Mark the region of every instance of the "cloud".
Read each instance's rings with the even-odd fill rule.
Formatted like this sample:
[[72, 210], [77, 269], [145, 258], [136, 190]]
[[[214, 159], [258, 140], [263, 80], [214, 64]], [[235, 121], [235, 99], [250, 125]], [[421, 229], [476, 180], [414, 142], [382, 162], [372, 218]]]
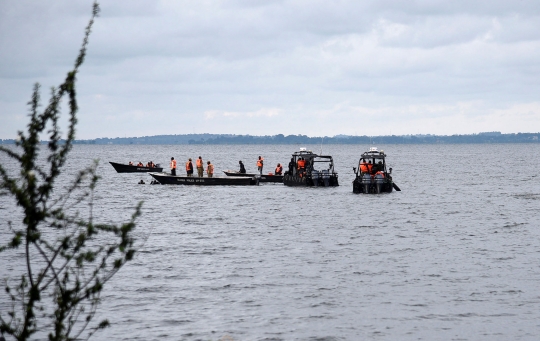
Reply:
[[[462, 1], [427, 0], [408, 2], [394, 0], [368, 1], [183, 1], [100, 1], [102, 13], [95, 23], [86, 60], [78, 76], [80, 138], [129, 135], [172, 134], [197, 132], [326, 135], [348, 133], [360, 124], [371, 132], [390, 129], [404, 133], [428, 132], [447, 133], [493, 130], [540, 131], [540, 124], [528, 119], [539, 112], [536, 104], [540, 90], [540, 8], [535, 0], [512, 2], [500, 0]], [[91, 3], [64, 0], [47, 5], [26, 0], [14, 3], [0, 2], [0, 121], [0, 138], [10, 138], [22, 127], [33, 82], [38, 81], [43, 85], [45, 101], [48, 87], [59, 83], [74, 62], [90, 12]], [[501, 113], [511, 109], [515, 119], [511, 122]], [[372, 126], [356, 117], [367, 117], [374, 122]], [[116, 122], [104, 128], [100, 123], [108, 120]], [[464, 124], [451, 124], [457, 119]]]
[[265, 117], [269, 118], [274, 117], [280, 115], [281, 111], [280, 109], [272, 108], [264, 108], [259, 110], [250, 112], [232, 112], [212, 110], [204, 112], [205, 120], [210, 120], [218, 118], [228, 118], [232, 119], [241, 118], [258, 118]]

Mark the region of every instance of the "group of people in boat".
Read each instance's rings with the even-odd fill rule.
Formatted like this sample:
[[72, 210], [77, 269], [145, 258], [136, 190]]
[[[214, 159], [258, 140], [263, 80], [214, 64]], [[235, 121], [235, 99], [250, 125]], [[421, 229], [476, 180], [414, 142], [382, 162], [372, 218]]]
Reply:
[[294, 156], [290, 161], [288, 166], [288, 170], [287, 174], [294, 174], [294, 169], [296, 169], [298, 175], [301, 177], [305, 176], [306, 170], [310, 163], [309, 161], [302, 157], [298, 158], [298, 159], [295, 163]]
[[146, 165], [146, 167], [140, 160], [136, 166], [132, 161], [129, 161], [128, 165], [130, 166], [145, 167], [151, 168], [155, 168], [157, 167], [156, 164], [153, 163], [153, 161], [149, 161]]
[[[205, 170], [204, 165], [204, 161], [200, 155], [195, 162], [196, 167], [193, 166], [192, 158], [189, 158], [187, 162], [185, 163], [185, 167], [186, 173], [188, 177], [193, 177], [194, 171], [196, 168], [198, 177], [203, 177]], [[206, 169], [207, 177], [213, 177], [214, 171], [214, 166], [211, 161], [207, 161], [206, 165]], [[176, 175], [177, 161], [172, 156], [171, 158], [170, 167], [171, 171], [171, 175]]]
[[[261, 156], [259, 156], [256, 162], [257, 168], [258, 171], [260, 175], [262, 175], [264, 164], [264, 158]], [[273, 174], [274, 175], [282, 175], [283, 171], [283, 168], [280, 163], [278, 163]], [[242, 161], [240, 159], [239, 164], [239, 173], [243, 174], [247, 173], [244, 165]]]
[[[197, 172], [197, 177], [203, 177], [205, 171], [208, 177], [213, 177], [214, 171], [214, 165], [209, 161], [206, 162], [206, 168], [203, 160], [200, 155], [195, 161], [195, 165], [190, 157], [185, 164], [186, 173], [188, 177], [193, 177], [195, 169]], [[158, 167], [153, 161], [149, 161], [146, 165], [139, 161], [136, 165], [131, 160], [127, 165], [132, 166], [154, 168]], [[259, 156], [256, 162], [258, 172], [262, 175], [264, 164], [264, 158], [261, 156]], [[177, 162], [174, 157], [171, 157], [170, 165], [171, 175], [176, 175], [177, 166]], [[283, 175], [283, 167], [279, 162], [274, 170], [274, 175]], [[245, 174], [246, 170], [244, 165], [242, 161], [239, 161], [239, 173]]]
[[384, 171], [384, 167], [382, 161], [377, 162], [379, 163], [372, 164], [371, 160], [367, 161], [367, 163], [365, 159], [362, 159], [359, 165], [360, 172], [363, 174], [368, 174], [372, 176], [372, 177], [378, 174], [381, 174], [383, 178], [384, 177], [385, 177]]

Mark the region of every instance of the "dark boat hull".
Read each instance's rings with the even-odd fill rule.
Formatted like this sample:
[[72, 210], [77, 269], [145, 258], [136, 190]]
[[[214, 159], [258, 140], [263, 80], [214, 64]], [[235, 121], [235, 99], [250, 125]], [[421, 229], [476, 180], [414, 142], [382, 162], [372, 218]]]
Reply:
[[248, 177], [252, 178], [255, 177], [259, 177], [259, 181], [262, 183], [268, 182], [269, 183], [282, 183], [283, 181], [283, 176], [281, 175], [262, 175], [250, 173], [240, 173], [232, 171], [223, 171], [227, 176], [244, 177]]
[[132, 166], [113, 162], [109, 162], [118, 173], [139, 173], [158, 172], [162, 172], [164, 168], [155, 168], [157, 167], [152, 168], [148, 167]]
[[211, 186], [229, 185], [236, 186], [242, 186], [257, 185], [258, 183], [256, 179], [248, 177], [214, 177], [210, 178], [206, 177], [197, 177], [177, 176], [173, 176], [168, 174], [162, 173], [148, 173], [160, 183], [164, 185], [166, 184], [171, 185], [188, 185]]
[[287, 175], [283, 176], [283, 183], [288, 186], [314, 187], [334, 187], [339, 186], [337, 175], [332, 175], [325, 181], [320, 177], [316, 183], [309, 177], [302, 177]]
[[378, 186], [375, 182], [368, 184], [363, 184], [361, 178], [358, 178], [353, 181], [353, 193], [360, 194], [360, 193], [369, 194], [374, 194], [389, 193], [393, 191], [394, 185], [392, 180], [386, 179], [383, 183]]

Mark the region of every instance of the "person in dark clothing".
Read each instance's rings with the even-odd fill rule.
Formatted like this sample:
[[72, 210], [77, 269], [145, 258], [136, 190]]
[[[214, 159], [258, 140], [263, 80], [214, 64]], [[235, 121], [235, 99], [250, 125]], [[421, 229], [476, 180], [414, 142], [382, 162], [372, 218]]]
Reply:
[[293, 159], [292, 157], [290, 163], [289, 161], [288, 169], [289, 173], [287, 174], [292, 175], [293, 175], [293, 171], [295, 167], [294, 157]]
[[239, 166], [240, 168], [239, 173], [245, 174], [246, 172], [244, 165], [242, 161], [239, 161]]

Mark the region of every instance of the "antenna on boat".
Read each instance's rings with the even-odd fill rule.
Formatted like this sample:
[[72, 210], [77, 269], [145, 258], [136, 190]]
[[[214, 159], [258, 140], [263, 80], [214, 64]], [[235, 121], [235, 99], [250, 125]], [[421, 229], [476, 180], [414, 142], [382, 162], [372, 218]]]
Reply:
[[321, 144], [320, 155], [322, 155], [322, 148], [324, 137], [322, 137], [321, 140]]

